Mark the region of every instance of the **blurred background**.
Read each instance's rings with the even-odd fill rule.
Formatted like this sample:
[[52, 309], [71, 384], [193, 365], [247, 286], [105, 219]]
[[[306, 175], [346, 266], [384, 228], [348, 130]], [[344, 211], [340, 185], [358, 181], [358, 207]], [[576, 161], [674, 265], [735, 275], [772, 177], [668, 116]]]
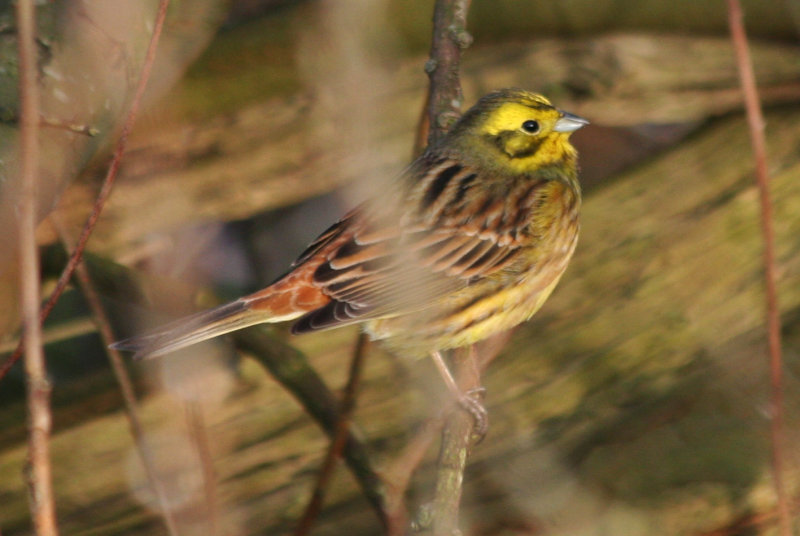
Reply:
[[[717, 0], [473, 0], [467, 25], [475, 40], [461, 61], [466, 108], [492, 89], [515, 86], [543, 93], [558, 106], [593, 122], [572, 137], [580, 153], [584, 191], [581, 240], [571, 266], [548, 303], [531, 321], [517, 329], [484, 376], [491, 427], [467, 467], [461, 527], [464, 534], [619, 535], [748, 535], [776, 533], [776, 502], [770, 469], [769, 372], [765, 338], [762, 248], [754, 167], [724, 3]], [[430, 42], [433, 1], [375, 0], [175, 0], [171, 4], [149, 92], [112, 196], [88, 246], [90, 271], [119, 337], [263, 287], [282, 272], [311, 239], [409, 163], [427, 89], [424, 67]], [[292, 393], [275, 381], [260, 360], [223, 339], [166, 359], [130, 364], [144, 428], [179, 534], [284, 534], [292, 530], [309, 497], [329, 440]], [[73, 243], [90, 211], [141, 67], [157, 1], [72, 0], [39, 5], [43, 170], [40, 204], [44, 289], [49, 290], [66, 260], [61, 240]], [[129, 431], [121, 397], [83, 293], [76, 287], [68, 291], [45, 326], [47, 362], [53, 382], [53, 465], [59, 526], [68, 535], [146, 535], [167, 534]], [[784, 480], [793, 505], [798, 499], [800, 381], [800, 1], [742, 1], [763, 105], [774, 206], [785, 364], [786, 414]], [[431, 363], [403, 361], [370, 345], [354, 418], [375, 470], [390, 480], [394, 461], [445, 397]], [[17, 365], [0, 384], [0, 529], [5, 536], [31, 534], [25, 483], [26, 431], [23, 368]], [[13, 230], [17, 103], [13, 5], [0, 2], [0, 225]], [[337, 469], [313, 534], [381, 534], [381, 524], [345, 465]], [[267, 329], [277, 346], [288, 343], [301, 351], [335, 394], [343, 387], [357, 331], [350, 328], [292, 338], [281, 325]], [[19, 336], [15, 269], [7, 232], [0, 240], [0, 351], [11, 353]], [[431, 447], [406, 496], [412, 514], [431, 497], [436, 450]]]

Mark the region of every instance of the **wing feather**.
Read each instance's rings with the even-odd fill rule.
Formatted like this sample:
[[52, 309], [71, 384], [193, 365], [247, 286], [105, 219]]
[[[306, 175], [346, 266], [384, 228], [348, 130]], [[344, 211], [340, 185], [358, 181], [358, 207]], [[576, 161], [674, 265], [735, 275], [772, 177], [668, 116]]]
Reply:
[[[381, 210], [397, 200], [386, 195], [383, 206], [360, 207], [320, 236], [298, 262], [317, 254], [324, 254], [328, 260], [318, 265], [312, 280], [331, 300], [327, 305], [302, 317], [293, 327], [295, 333], [327, 328], [372, 318], [412, 312], [474, 282], [476, 278], [487, 277], [513, 263], [521, 249], [524, 231], [534, 216], [532, 208], [539, 189], [547, 181], [528, 178], [511, 185], [498, 181], [504, 188], [487, 188], [493, 179], [482, 175], [474, 169], [447, 159], [437, 158], [409, 170], [411, 183], [407, 198], [418, 201], [415, 206]], [[470, 189], [482, 185], [481, 196], [471, 195]]]

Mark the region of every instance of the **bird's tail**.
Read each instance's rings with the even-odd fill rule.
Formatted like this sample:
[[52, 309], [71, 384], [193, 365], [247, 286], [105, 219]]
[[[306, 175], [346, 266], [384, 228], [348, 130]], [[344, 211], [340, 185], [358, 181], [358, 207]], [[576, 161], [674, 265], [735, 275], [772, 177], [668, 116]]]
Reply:
[[115, 342], [110, 347], [118, 350], [134, 352], [134, 359], [143, 359], [163, 355], [223, 334], [269, 320], [262, 312], [254, 311], [246, 300], [240, 299], [227, 304], [177, 320], [155, 331]]
[[163, 355], [220, 335], [260, 323], [280, 322], [295, 319], [327, 304], [331, 299], [320, 291], [310, 280], [318, 263], [294, 270], [267, 288], [224, 305], [173, 322], [156, 331], [116, 342], [110, 346], [115, 349], [134, 352], [134, 358], [142, 359]]

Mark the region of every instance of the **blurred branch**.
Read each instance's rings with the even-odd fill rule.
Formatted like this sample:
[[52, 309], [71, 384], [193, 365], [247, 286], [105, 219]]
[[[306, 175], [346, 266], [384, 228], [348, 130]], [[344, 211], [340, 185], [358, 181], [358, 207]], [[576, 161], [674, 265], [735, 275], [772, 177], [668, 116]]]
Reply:
[[204, 514], [207, 521], [208, 536], [216, 536], [219, 532], [219, 510], [217, 496], [217, 477], [214, 466], [207, 430], [208, 426], [205, 422], [202, 405], [195, 401], [188, 400], [183, 402], [187, 427], [188, 427], [191, 444], [195, 448], [202, 470], [205, 506], [206, 510]]
[[[337, 461], [341, 458], [342, 451], [347, 440], [355, 406], [358, 384], [360, 380], [364, 357], [368, 343], [367, 337], [363, 332], [359, 332], [354, 350], [348, 375], [348, 380], [343, 393], [335, 433], [328, 450], [310, 500], [294, 534], [298, 536], [308, 534], [322, 507], [325, 489], [328, 485]], [[382, 515], [381, 520], [385, 526], [386, 516]]]
[[[293, 395], [330, 438], [335, 438], [340, 419], [337, 400], [323, 381], [309, 365], [304, 355], [295, 348], [271, 336], [263, 327], [253, 327], [231, 333], [238, 349], [251, 355], [269, 371], [273, 377]], [[387, 525], [382, 481], [373, 469], [365, 446], [350, 427], [341, 453], [383, 525]]]
[[[160, 37], [170, 0], [160, 0], [153, 30], [132, 102], [118, 139], [112, 160], [100, 190], [95, 201], [93, 209], [80, 235], [75, 249], [62, 273], [54, 290], [43, 307], [39, 315], [39, 326], [45, 320], [59, 299], [71, 278], [74, 271], [82, 256], [83, 252], [111, 191], [115, 179], [132, 130], [154, 61], [158, 42]], [[3, 364], [0, 368], [0, 381], [19, 358], [22, 353], [25, 339], [23, 337], [16, 350]], [[37, 126], [39, 122], [38, 112], [34, 119]], [[35, 84], [35, 77], [31, 83]]]
[[[145, 439], [142, 423], [138, 412], [136, 395], [129, 375], [119, 351], [109, 348], [114, 338], [108, 317], [91, 280], [86, 264], [82, 262], [75, 267], [75, 276], [83, 294], [92, 312], [94, 324], [100, 336], [107, 353], [113, 373], [121, 391], [131, 434], [144, 469], [146, 477], [156, 497], [167, 532], [171, 536], [177, 536], [178, 533], [165, 491], [156, 471], [152, 453]], [[56, 217], [56, 226], [62, 239], [63, 244], [70, 256], [74, 254], [69, 246], [70, 241], [58, 219]]]
[[43, 119], [40, 120], [40, 125], [44, 127], [54, 128], [67, 130], [74, 133], [81, 134], [92, 137], [96, 136], [100, 133], [96, 128], [85, 125], [70, 123], [53, 119]]
[[408, 513], [404, 503], [404, 498], [412, 476], [424, 458], [426, 452], [436, 436], [442, 428], [444, 415], [439, 415], [428, 419], [417, 432], [400, 455], [384, 473], [387, 481], [387, 487], [386, 502], [389, 522], [388, 531], [389, 536], [401, 536], [407, 533]]
[[37, 53], [35, 38], [35, 9], [32, 0], [21, 0], [17, 3], [16, 15], [18, 43], [20, 95], [20, 172], [22, 188], [19, 206], [19, 233], [18, 240], [20, 271], [20, 289], [25, 349], [25, 371], [27, 379], [27, 396], [29, 439], [29, 454], [28, 481], [31, 512], [37, 536], [58, 535], [53, 490], [49, 440], [52, 426], [50, 406], [51, 386], [48, 379], [41, 339], [41, 326], [38, 320], [38, 310], [40, 298], [39, 265], [35, 234], [36, 224], [36, 203], [39, 154], [38, 150], [39, 104]]
[[789, 505], [783, 481], [783, 474], [785, 462], [784, 443], [784, 401], [780, 327], [780, 318], [776, 282], [775, 253], [775, 241], [772, 221], [773, 213], [770, 195], [764, 134], [764, 121], [762, 113], [740, 5], [738, 0], [728, 0], [728, 10], [730, 30], [735, 52], [746, 109], [752, 147], [755, 159], [756, 181], [759, 192], [761, 212], [761, 224], [764, 247], [764, 272], [766, 291], [766, 317], [771, 383], [771, 436], [773, 481], [778, 503], [779, 530], [782, 536], [792, 536]]
[[[42, 340], [44, 345], [74, 338], [79, 336], [93, 333], [97, 331], [96, 325], [90, 317], [86, 316], [60, 322], [56, 325], [45, 328], [42, 333]], [[0, 355], [10, 353], [17, 349], [18, 342], [13, 340], [0, 343]]]
[[[339, 420], [338, 402], [328, 387], [310, 366], [302, 353], [269, 333], [264, 327], [253, 327], [230, 334], [238, 349], [251, 355], [280, 383], [295, 397], [329, 437], [334, 438]], [[84, 264], [91, 275], [93, 286], [100, 292], [116, 299], [131, 303], [141, 303], [147, 299], [141, 280], [132, 271], [111, 261], [89, 254], [84, 258]], [[354, 429], [350, 426], [344, 446], [341, 452], [347, 464], [382, 523], [386, 525], [384, 508], [383, 483], [372, 467], [366, 447], [357, 436]], [[56, 267], [66, 259], [66, 253], [57, 248], [49, 248], [44, 255], [45, 263], [50, 271], [56, 271]]]

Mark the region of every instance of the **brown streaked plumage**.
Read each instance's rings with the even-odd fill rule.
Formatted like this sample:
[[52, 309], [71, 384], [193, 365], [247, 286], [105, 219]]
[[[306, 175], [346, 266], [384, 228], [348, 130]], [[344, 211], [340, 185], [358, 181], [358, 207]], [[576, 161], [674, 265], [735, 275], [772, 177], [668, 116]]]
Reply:
[[230, 331], [258, 323], [294, 320], [293, 333], [301, 333], [362, 322], [367, 332], [401, 354], [416, 356], [471, 344], [526, 320], [539, 309], [559, 280], [576, 246], [581, 195], [577, 177], [577, 156], [567, 137], [587, 121], [555, 109], [545, 98], [522, 90], [501, 90], [485, 97], [464, 115], [442, 142], [426, 151], [381, 196], [353, 210], [319, 236], [293, 264], [289, 272], [267, 288], [223, 306], [178, 321], [154, 333], [114, 343], [115, 348], [134, 351], [139, 358], [161, 355]]

